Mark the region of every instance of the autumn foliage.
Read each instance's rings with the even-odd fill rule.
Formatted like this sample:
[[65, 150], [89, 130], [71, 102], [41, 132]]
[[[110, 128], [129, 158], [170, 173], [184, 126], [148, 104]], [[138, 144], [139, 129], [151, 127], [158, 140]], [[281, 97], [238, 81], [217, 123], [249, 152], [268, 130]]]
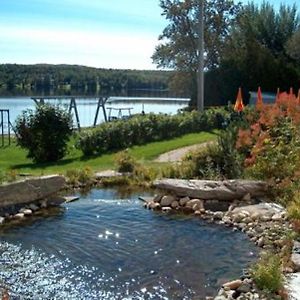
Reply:
[[292, 138], [293, 134], [297, 134], [300, 123], [300, 105], [299, 100], [294, 94], [281, 93], [274, 104], [263, 104], [256, 106], [255, 110], [250, 112], [245, 116], [250, 128], [239, 130], [236, 146], [238, 150], [242, 152], [246, 155], [245, 166], [251, 166], [255, 164], [258, 156], [263, 153], [270, 144], [274, 147], [281, 142], [289, 143], [289, 137]]

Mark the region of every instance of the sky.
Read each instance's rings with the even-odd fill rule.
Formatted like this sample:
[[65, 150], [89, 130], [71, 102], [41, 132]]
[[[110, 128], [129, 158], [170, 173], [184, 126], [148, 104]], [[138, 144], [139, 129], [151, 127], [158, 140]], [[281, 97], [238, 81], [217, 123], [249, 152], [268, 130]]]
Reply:
[[[0, 0], [0, 63], [9, 63], [32, 64], [38, 63], [61, 64], [73, 64], [104, 68], [133, 69], [157, 69], [152, 62], [151, 57], [158, 42], [158, 38], [167, 23], [161, 13], [158, 0]], [[277, 7], [280, 3], [293, 4], [299, 0], [268, 0]], [[263, 0], [255, 0], [257, 4]], [[247, 0], [241, 1], [247, 3]]]

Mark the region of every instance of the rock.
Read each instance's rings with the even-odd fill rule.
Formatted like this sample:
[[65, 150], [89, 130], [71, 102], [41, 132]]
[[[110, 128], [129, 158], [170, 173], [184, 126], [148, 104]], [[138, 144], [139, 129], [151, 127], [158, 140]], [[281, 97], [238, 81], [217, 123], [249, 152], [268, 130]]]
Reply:
[[268, 185], [264, 182], [260, 181], [240, 180], [211, 181], [209, 180], [193, 180], [171, 179], [164, 179], [160, 180], [156, 180], [154, 183], [154, 186], [160, 189], [174, 192], [177, 196], [187, 196], [191, 198], [194, 198], [206, 200], [231, 201], [236, 199], [240, 199], [248, 193], [252, 195], [252, 197], [261, 197], [266, 195], [268, 191]]
[[242, 221], [243, 223], [250, 224], [252, 221], [253, 220], [249, 217], [245, 217]]
[[273, 215], [271, 219], [273, 220], [271, 221], [281, 221], [283, 218], [283, 214], [281, 213], [277, 213]]
[[162, 207], [162, 211], [165, 212], [171, 212], [172, 210], [172, 208], [170, 207]]
[[185, 206], [186, 204], [190, 199], [189, 197], [183, 197], [185, 198], [181, 198], [179, 201], [180, 206]]
[[63, 197], [66, 203], [68, 203], [76, 201], [80, 199], [80, 197], [78, 196], [65, 196]]
[[244, 195], [242, 199], [243, 202], [250, 202], [251, 200], [251, 195], [252, 194], [248, 193]]
[[235, 281], [228, 282], [224, 284], [223, 285], [224, 288], [229, 288], [227, 289], [235, 290], [239, 288], [242, 284], [243, 282], [239, 279], [237, 280], [233, 280]]
[[47, 200], [42, 200], [40, 203], [40, 207], [43, 208], [47, 208], [48, 204], [47, 206]]
[[65, 183], [65, 177], [57, 175], [52, 176], [46, 176], [34, 178], [27, 179], [20, 181], [11, 183], [7, 183], [0, 186], [0, 207], [6, 207], [15, 205], [26, 204], [49, 197], [57, 193], [64, 187]]
[[32, 211], [36, 211], [40, 208], [38, 206], [32, 203], [29, 205], [29, 209], [31, 209]]
[[216, 211], [218, 212], [214, 212], [213, 216], [214, 220], [222, 220], [224, 214], [222, 213], [224, 212]]
[[294, 241], [293, 252], [292, 250], [291, 260], [293, 264], [294, 268], [294, 269], [296, 272], [300, 271], [300, 242]]
[[202, 214], [200, 210], [196, 210], [195, 212], [194, 210], [194, 215], [198, 215], [198, 216]]
[[97, 180], [101, 180], [103, 178], [120, 177], [124, 175], [123, 174], [119, 172], [112, 170], [106, 170], [104, 171], [95, 173], [95, 177]]
[[199, 199], [191, 199], [193, 200], [189, 200], [186, 204], [186, 205], [184, 206], [189, 207], [193, 209], [193, 211], [199, 210], [204, 208], [203, 205], [203, 201]]
[[24, 210], [20, 211], [22, 213], [26, 216], [27, 215], [31, 215], [32, 214], [32, 210], [30, 209], [22, 209]]
[[180, 209], [183, 213], [188, 214], [195, 212], [193, 210], [193, 208], [189, 207], [184, 206], [186, 207], [181, 207]]
[[216, 300], [227, 300], [228, 299], [227, 296], [221, 295], [219, 296], [217, 296], [213, 299]]
[[24, 218], [25, 214], [24, 216], [24, 213], [18, 213], [14, 215], [15, 220], [16, 219], [20, 219]]
[[148, 208], [153, 210], [157, 210], [161, 208], [160, 204], [156, 202], [152, 201], [148, 203]]
[[252, 287], [251, 284], [247, 283], [245, 283], [243, 282], [240, 287], [237, 288], [237, 291], [241, 293], [246, 293], [251, 292]]
[[159, 203], [161, 201], [162, 195], [156, 194], [153, 199], [154, 202], [158, 202]]
[[177, 209], [175, 208], [179, 207], [179, 202], [178, 201], [174, 201], [171, 203], [171, 207], [174, 209]]
[[236, 206], [237, 205], [231, 204], [228, 209], [228, 212], [232, 212], [233, 210]]
[[264, 245], [264, 239], [265, 238], [261, 237], [257, 240], [257, 246], [259, 247], [263, 247]]
[[55, 197], [51, 197], [47, 199], [46, 200], [47, 206], [58, 206], [65, 202], [65, 198], [64, 197], [56, 196]]
[[232, 218], [235, 223], [240, 223], [246, 216], [242, 213], [236, 213], [238, 214], [234, 214], [232, 217]]
[[176, 199], [175, 197], [170, 195], [165, 195], [167, 196], [163, 196], [160, 202], [160, 205], [163, 207], [167, 207], [171, 205], [173, 201], [177, 200]]
[[0, 216], [0, 225], [4, 223], [5, 221], [5, 217]]
[[260, 217], [260, 221], [265, 222], [271, 221], [272, 219], [272, 215], [264, 215]]
[[259, 203], [261, 204], [249, 205], [241, 207], [236, 207], [230, 214], [235, 215], [241, 213], [245, 214], [245, 213], [249, 214], [253, 220], [261, 220], [265, 222], [270, 221], [273, 215], [275, 214], [284, 212], [284, 208], [282, 206], [272, 203]]

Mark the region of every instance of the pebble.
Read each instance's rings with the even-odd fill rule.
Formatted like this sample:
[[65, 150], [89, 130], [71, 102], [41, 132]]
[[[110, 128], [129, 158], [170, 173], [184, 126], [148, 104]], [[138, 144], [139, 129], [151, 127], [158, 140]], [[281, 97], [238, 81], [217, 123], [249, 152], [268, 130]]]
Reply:
[[18, 213], [14, 215], [14, 218], [19, 219], [24, 218], [25, 214], [24, 216], [24, 213]]

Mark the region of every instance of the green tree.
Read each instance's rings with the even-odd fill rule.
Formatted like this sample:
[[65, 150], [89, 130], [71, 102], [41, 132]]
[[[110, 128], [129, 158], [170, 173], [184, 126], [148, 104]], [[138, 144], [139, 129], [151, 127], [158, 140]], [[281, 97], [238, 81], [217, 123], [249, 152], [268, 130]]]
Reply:
[[220, 67], [227, 65], [227, 72], [229, 67], [241, 74], [239, 85], [247, 86], [250, 89], [257, 89], [258, 86], [262, 86], [264, 90], [275, 91], [277, 87], [287, 88], [290, 85], [297, 85], [298, 76], [296, 71], [297, 67], [293, 60], [289, 56], [286, 51], [286, 47], [288, 42], [299, 28], [299, 18], [297, 14], [297, 9], [295, 5], [291, 6], [281, 5], [279, 11], [275, 11], [274, 7], [266, 1], [260, 7], [252, 2], [242, 8], [237, 18], [236, 25], [231, 32], [231, 40], [227, 45], [228, 47]]
[[56, 161], [62, 158], [66, 153], [67, 147], [67, 143], [72, 133], [72, 118], [70, 114], [56, 106], [47, 104], [43, 105], [37, 105], [36, 110], [27, 110], [23, 112], [21, 116], [18, 117], [15, 128], [18, 145], [28, 150], [28, 154], [27, 157], [31, 158], [36, 162], [47, 162]]
[[[185, 81], [189, 80], [189, 85], [192, 98], [196, 96], [196, 90], [195, 79], [198, 66], [199, 56], [198, 46], [199, 40], [199, 33], [198, 29], [199, 19], [199, 0], [186, 0], [182, 1], [176, 0], [161, 0], [160, 5], [163, 11], [162, 15], [170, 22], [159, 37], [160, 44], [156, 48], [152, 58], [155, 63], [160, 67], [174, 69], [178, 71], [175, 78], [176, 82], [180, 82], [180, 77]], [[205, 30], [204, 34], [205, 46], [205, 68], [208, 70], [214, 69], [218, 67], [225, 48], [226, 42], [229, 37], [230, 29], [234, 22], [240, 6], [229, 0], [207, 0], [205, 3]]]
[[[298, 31], [294, 33], [287, 43], [286, 48], [288, 55], [293, 59], [299, 64], [300, 62], [300, 29], [298, 29]], [[299, 66], [299, 70], [300, 72], [300, 68]]]

